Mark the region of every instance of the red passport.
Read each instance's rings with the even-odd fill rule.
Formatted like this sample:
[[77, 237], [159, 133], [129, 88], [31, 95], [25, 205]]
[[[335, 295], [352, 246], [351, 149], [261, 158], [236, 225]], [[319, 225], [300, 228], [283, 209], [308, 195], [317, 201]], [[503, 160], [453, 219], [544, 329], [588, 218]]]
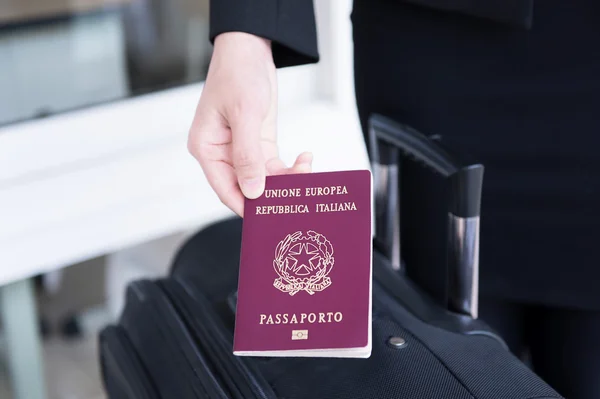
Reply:
[[246, 356], [370, 357], [371, 352], [372, 210], [372, 178], [369, 170], [348, 171], [286, 175], [267, 177], [265, 190], [262, 196], [253, 200], [246, 200], [244, 212], [234, 343], [234, 355]]

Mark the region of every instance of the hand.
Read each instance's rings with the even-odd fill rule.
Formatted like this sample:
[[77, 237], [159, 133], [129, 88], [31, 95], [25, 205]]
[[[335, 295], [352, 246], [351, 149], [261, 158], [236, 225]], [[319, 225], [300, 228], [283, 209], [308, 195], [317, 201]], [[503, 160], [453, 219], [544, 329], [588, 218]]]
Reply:
[[244, 196], [253, 200], [263, 194], [266, 175], [292, 173], [311, 173], [312, 154], [308, 153], [300, 154], [291, 168], [286, 167], [278, 155], [276, 124], [277, 110], [277, 92], [276, 69], [273, 61], [270, 41], [253, 35], [239, 32], [231, 32], [218, 35], [215, 40], [213, 54], [205, 84], [188, 137], [188, 150], [198, 160], [209, 183], [222, 202], [239, 215], [243, 216]]

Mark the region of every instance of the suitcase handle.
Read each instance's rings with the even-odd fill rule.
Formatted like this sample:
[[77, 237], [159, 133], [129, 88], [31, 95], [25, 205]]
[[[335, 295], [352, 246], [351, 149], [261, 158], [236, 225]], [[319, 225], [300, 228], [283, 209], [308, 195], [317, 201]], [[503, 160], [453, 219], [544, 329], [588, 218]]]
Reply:
[[429, 138], [414, 129], [379, 114], [373, 114], [369, 119], [369, 137], [374, 180], [376, 222], [375, 243], [396, 269], [400, 269], [399, 180], [399, 166], [401, 155], [423, 164], [446, 179], [449, 184], [451, 194], [448, 213], [448, 231], [447, 256], [449, 278], [447, 306], [451, 311], [477, 318], [478, 314], [480, 207], [484, 167], [480, 164], [464, 164], [440, 147], [434, 138]]

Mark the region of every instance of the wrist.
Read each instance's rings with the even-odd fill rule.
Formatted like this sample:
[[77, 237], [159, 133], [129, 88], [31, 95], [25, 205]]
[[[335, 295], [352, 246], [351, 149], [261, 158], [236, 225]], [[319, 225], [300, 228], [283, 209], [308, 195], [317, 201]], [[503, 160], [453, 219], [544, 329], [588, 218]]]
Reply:
[[228, 51], [232, 50], [238, 52], [245, 53], [252, 56], [263, 57], [272, 62], [273, 58], [272, 57], [271, 40], [252, 34], [241, 32], [226, 32], [220, 34], [215, 37], [214, 44], [215, 51], [221, 51], [221, 49]]

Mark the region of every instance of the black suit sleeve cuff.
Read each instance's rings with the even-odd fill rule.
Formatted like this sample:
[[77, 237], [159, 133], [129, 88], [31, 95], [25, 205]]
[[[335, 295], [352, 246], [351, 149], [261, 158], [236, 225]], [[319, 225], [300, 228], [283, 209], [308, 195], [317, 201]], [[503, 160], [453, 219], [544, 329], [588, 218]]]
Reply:
[[213, 44], [216, 36], [222, 33], [235, 31], [248, 33], [268, 39], [272, 41], [272, 48], [275, 65], [280, 68], [318, 62], [319, 58], [313, 0], [210, 0], [210, 40]]

